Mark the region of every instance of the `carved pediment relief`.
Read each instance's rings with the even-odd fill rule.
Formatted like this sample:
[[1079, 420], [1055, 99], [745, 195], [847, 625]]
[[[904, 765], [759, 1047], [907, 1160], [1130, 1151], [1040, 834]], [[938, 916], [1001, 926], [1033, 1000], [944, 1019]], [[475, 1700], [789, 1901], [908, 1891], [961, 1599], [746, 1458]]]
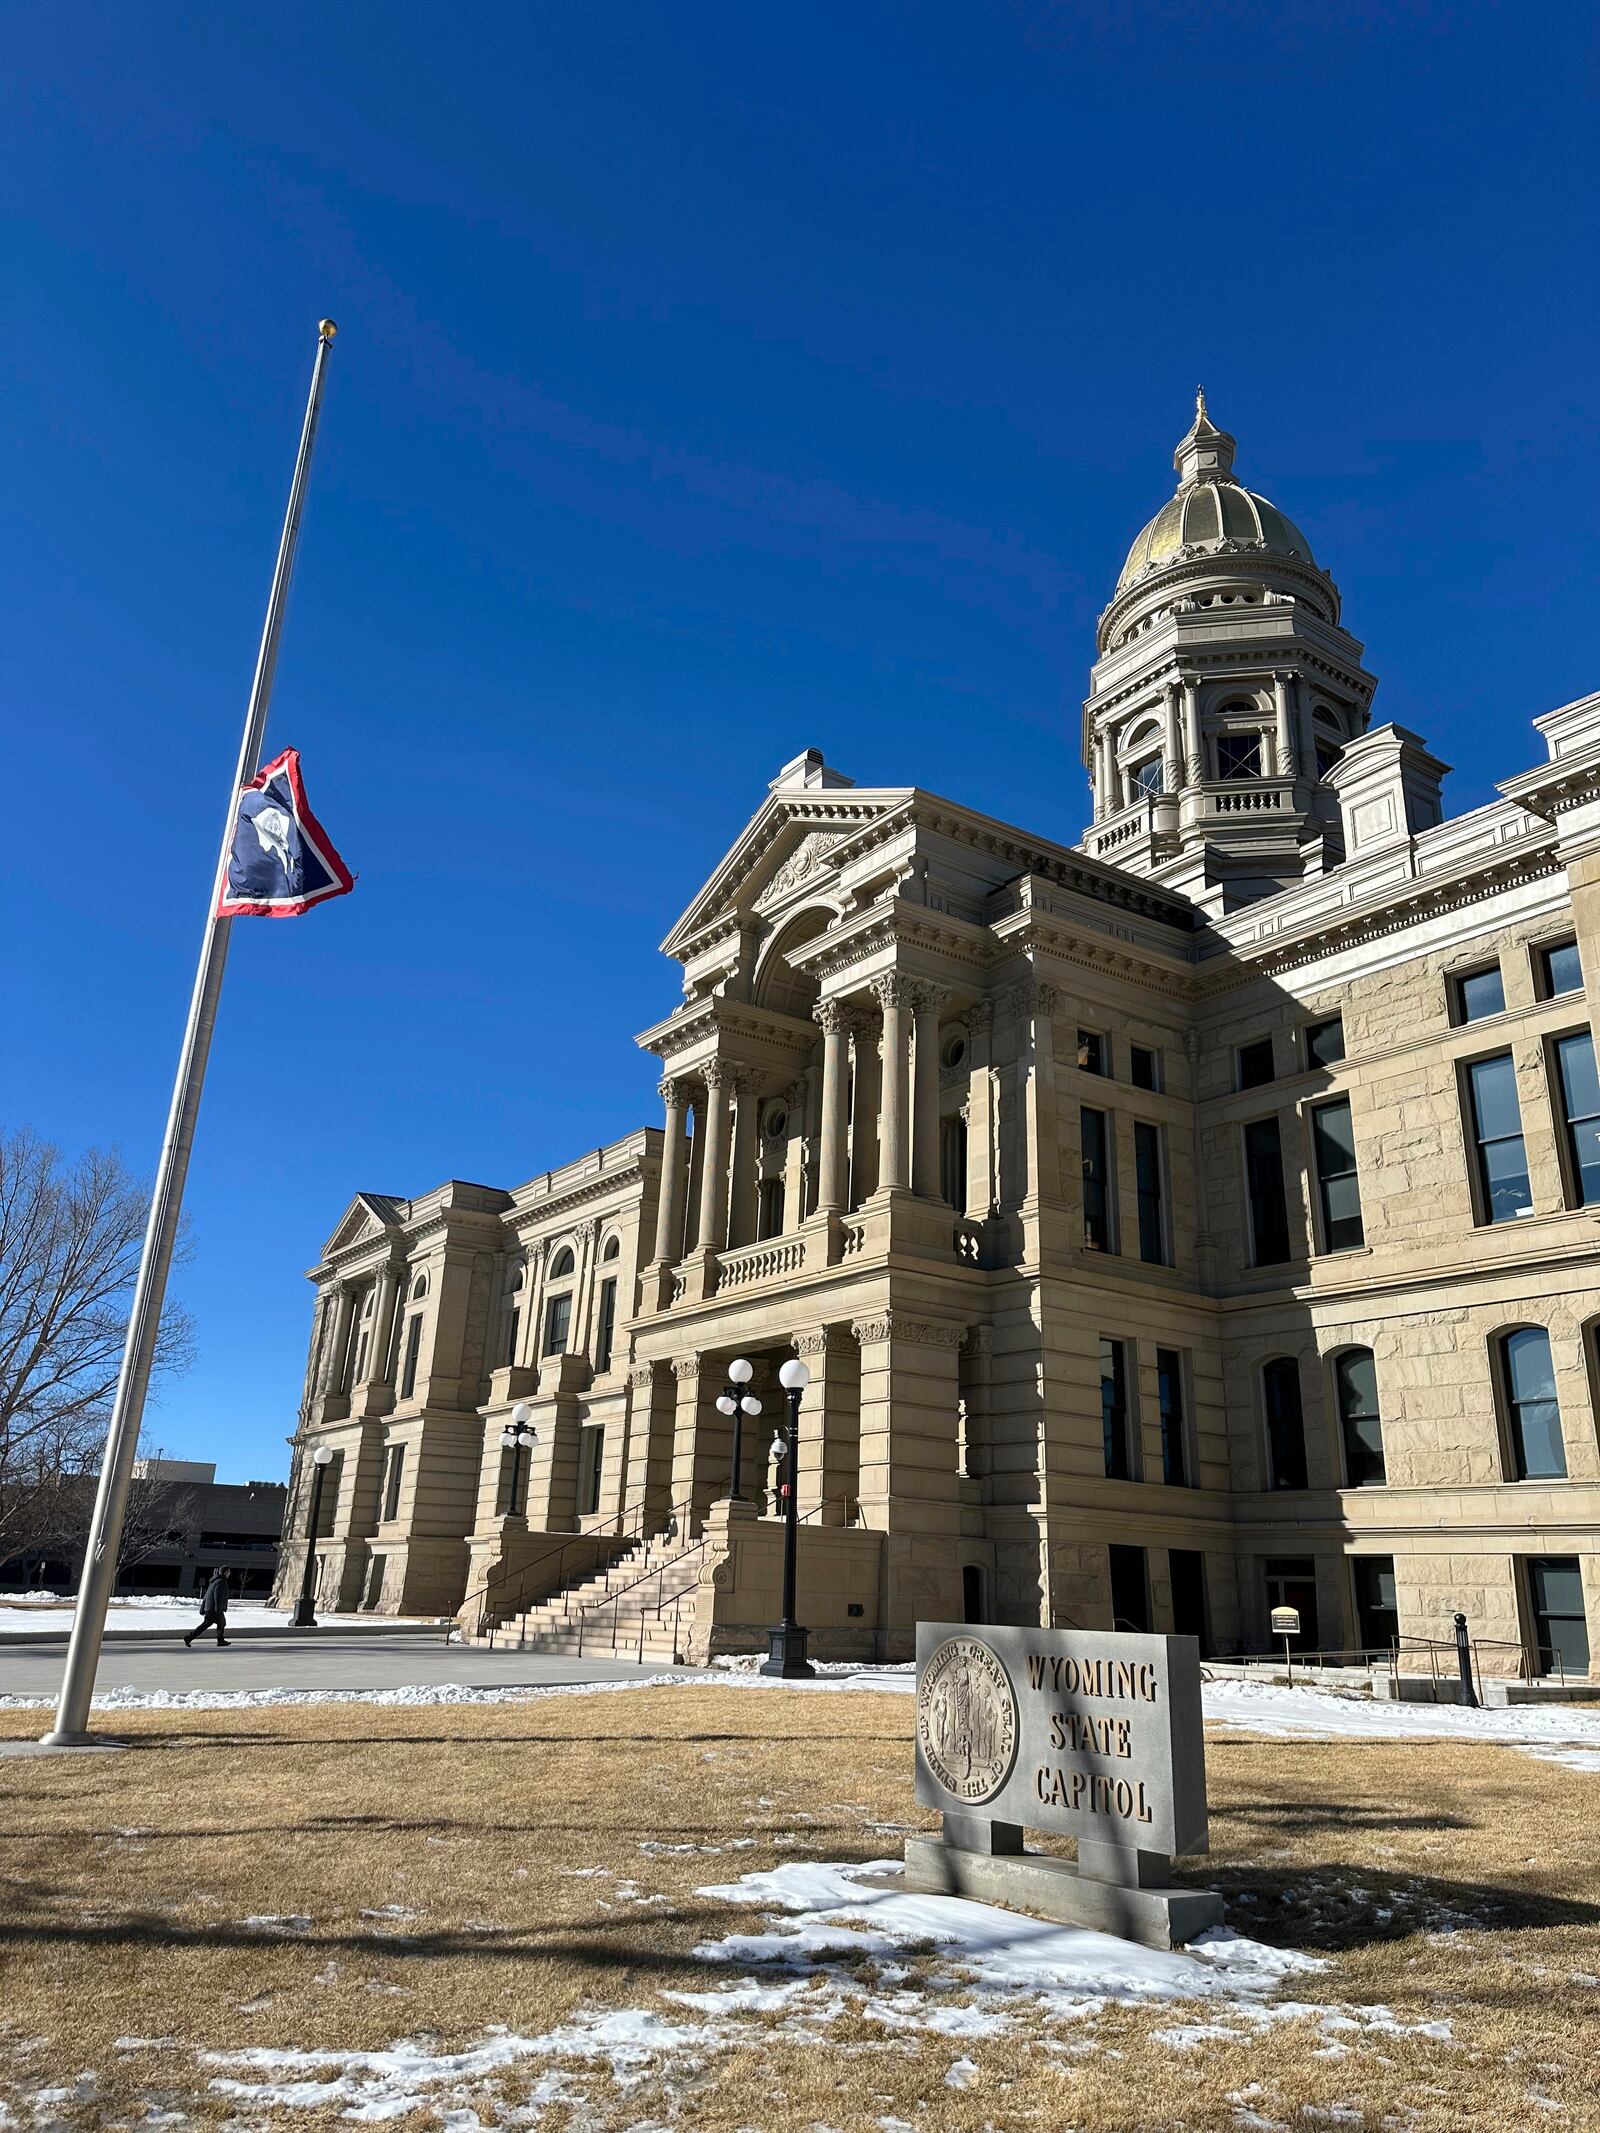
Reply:
[[358, 1194], [336, 1228], [325, 1249], [325, 1257], [379, 1236], [399, 1218], [399, 1204], [376, 1195]]
[[779, 903], [792, 891], [806, 883], [825, 865], [829, 852], [847, 833], [843, 828], [813, 828], [805, 833], [799, 842], [762, 887], [755, 900], [755, 909], [764, 911]]

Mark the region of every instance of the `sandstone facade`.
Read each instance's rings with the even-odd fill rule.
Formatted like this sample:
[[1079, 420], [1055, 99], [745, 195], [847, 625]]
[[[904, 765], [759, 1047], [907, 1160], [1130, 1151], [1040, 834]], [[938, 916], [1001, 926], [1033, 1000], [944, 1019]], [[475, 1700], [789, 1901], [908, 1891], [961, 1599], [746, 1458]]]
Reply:
[[[1412, 733], [1371, 722], [1373, 680], [1299, 529], [1233, 478], [1233, 442], [1202, 413], [1178, 450], [1179, 493], [1139, 537], [1106, 616], [1082, 733], [1096, 811], [1081, 847], [1065, 847], [913, 788], [858, 788], [810, 751], [787, 766], [664, 946], [682, 968], [683, 1002], [639, 1040], [661, 1063], [662, 1123], [510, 1191], [453, 1182], [415, 1201], [360, 1195], [322, 1254], [282, 1585], [297, 1585], [308, 1517], [307, 1449], [325, 1440], [338, 1454], [316, 1541], [324, 1603], [460, 1613], [468, 1626], [700, 1654], [757, 1642], [775, 1607], [778, 1532], [767, 1457], [781, 1361], [807, 1361], [799, 1466], [802, 1614], [838, 1654], [907, 1654], [919, 1616], [1193, 1631], [1214, 1651], [1266, 1648], [1268, 1610], [1287, 1598], [1319, 1649], [1400, 1647], [1419, 1666], [1465, 1611], [1491, 1670], [1584, 1670], [1599, 1635], [1600, 1129], [1588, 1116], [1600, 967], [1600, 696], [1537, 719], [1548, 760], [1507, 780], [1492, 805], [1446, 820], [1441, 765]], [[715, 1406], [734, 1356], [752, 1360], [765, 1414], [745, 1429], [740, 1491], [730, 1492], [731, 1427]]]

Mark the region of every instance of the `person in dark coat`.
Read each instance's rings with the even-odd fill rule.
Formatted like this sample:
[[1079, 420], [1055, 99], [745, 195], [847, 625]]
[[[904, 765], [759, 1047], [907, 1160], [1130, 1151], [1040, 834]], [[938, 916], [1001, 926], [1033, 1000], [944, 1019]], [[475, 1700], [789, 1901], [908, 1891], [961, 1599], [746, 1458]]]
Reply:
[[193, 1640], [214, 1625], [216, 1629], [216, 1641], [219, 1647], [226, 1647], [225, 1622], [229, 1592], [226, 1577], [220, 1568], [212, 1573], [201, 1599], [202, 1618], [198, 1625], [184, 1636], [185, 1647], [192, 1647]]

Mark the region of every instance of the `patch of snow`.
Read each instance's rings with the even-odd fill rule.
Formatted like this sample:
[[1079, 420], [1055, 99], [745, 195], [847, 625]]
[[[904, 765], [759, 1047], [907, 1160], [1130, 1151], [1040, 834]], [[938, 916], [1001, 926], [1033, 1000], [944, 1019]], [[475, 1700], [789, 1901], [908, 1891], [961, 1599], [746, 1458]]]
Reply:
[[1456, 1705], [1406, 1704], [1313, 1688], [1293, 1688], [1264, 1682], [1221, 1680], [1203, 1684], [1203, 1709], [1206, 1720], [1256, 1734], [1280, 1737], [1430, 1738], [1528, 1747], [1548, 1743], [1575, 1743], [1600, 1749], [1600, 1713], [1568, 1706], [1542, 1705], [1473, 1710]]

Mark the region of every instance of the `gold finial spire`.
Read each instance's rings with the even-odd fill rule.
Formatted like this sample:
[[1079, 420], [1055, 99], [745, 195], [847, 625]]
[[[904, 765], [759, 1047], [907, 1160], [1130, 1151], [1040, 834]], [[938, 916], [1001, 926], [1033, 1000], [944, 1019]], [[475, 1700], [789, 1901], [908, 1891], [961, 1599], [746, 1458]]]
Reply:
[[1196, 420], [1198, 421], [1207, 417], [1207, 409], [1205, 395], [1203, 386], [1196, 386]]

